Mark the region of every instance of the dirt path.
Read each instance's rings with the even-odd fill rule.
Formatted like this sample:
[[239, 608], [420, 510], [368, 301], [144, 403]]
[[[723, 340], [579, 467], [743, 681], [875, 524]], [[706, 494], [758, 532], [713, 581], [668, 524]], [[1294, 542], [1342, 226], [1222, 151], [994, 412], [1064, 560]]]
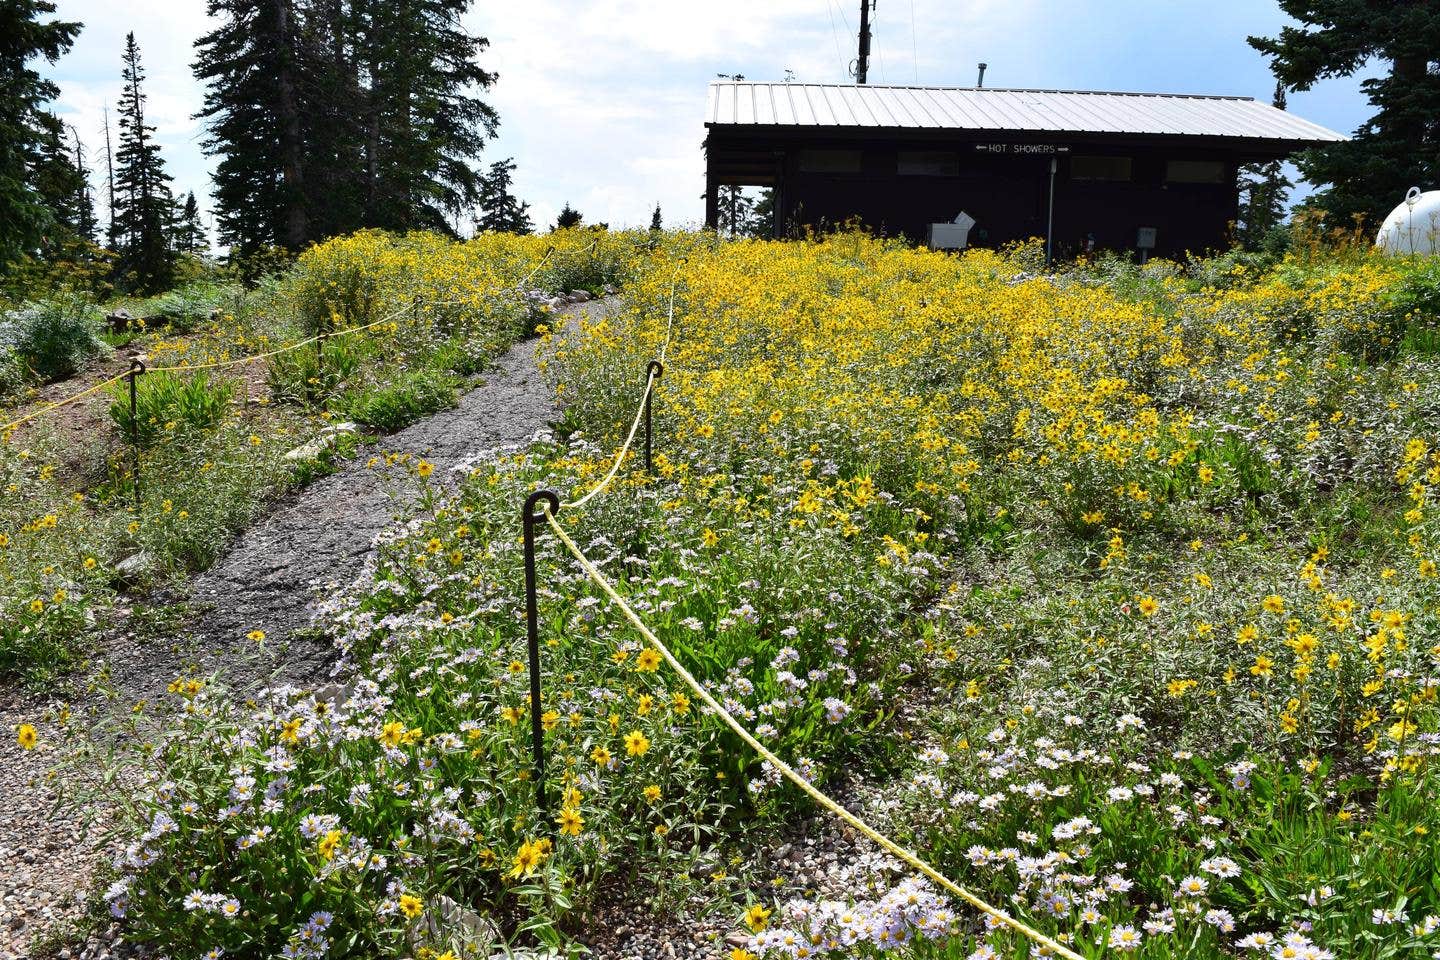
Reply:
[[[177, 623], [179, 640], [144, 642], [130, 629], [105, 651], [105, 664], [126, 708], [137, 700], [157, 698], [179, 671], [220, 669], [233, 687], [255, 686], [272, 678], [265, 658], [255, 656], [248, 632], [265, 631], [267, 649], [281, 651], [279, 674], [294, 682], [318, 682], [328, 674], [333, 657], [329, 643], [307, 636], [315, 588], [350, 582], [360, 571], [375, 535], [395, 522], [405, 507], [362, 455], [332, 474], [281, 500], [266, 517], [240, 537], [214, 566], [190, 582]], [[37, 719], [55, 705], [51, 698], [0, 687], [0, 956], [0, 960], [28, 957], [32, 939], [80, 912], [75, 896], [87, 883], [95, 855], [95, 837], [77, 822], [51, 812], [54, 794], [44, 777], [54, 757], [43, 748], [21, 752], [13, 733], [16, 724]], [[379, 450], [410, 453], [434, 464], [436, 477], [470, 457], [526, 441], [558, 417], [559, 411], [535, 364], [536, 341], [526, 341], [499, 358], [484, 385], [465, 395], [458, 405], [383, 439]], [[575, 308], [589, 317], [611, 308], [603, 301]], [[108, 957], [110, 948], [94, 945], [76, 956]], [[88, 710], [106, 709], [92, 697]]]

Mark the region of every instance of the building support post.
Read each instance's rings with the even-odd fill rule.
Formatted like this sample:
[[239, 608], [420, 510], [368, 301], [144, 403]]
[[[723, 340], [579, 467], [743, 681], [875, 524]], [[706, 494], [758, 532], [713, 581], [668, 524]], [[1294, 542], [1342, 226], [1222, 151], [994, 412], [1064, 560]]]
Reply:
[[1051, 157], [1049, 169], [1049, 183], [1047, 209], [1046, 244], [1045, 246], [1047, 267], [1051, 264], [1053, 259], [1053, 223], [1055, 188], [1055, 182], [1058, 163], [1056, 157]]
[[712, 230], [718, 230], [719, 203], [719, 185], [712, 167], [713, 159], [707, 159], [707, 167], [705, 219], [705, 228]]
[[783, 153], [777, 153], [775, 160], [775, 171], [774, 184], [772, 190], [772, 235], [774, 239], [784, 239], [785, 233], [784, 196], [783, 186], [784, 182], [785, 158]]

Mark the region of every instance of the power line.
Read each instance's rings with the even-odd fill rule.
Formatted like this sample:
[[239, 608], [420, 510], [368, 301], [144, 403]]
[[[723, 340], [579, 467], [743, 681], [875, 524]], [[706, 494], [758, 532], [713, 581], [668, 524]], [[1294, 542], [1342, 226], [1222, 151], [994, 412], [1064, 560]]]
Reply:
[[847, 63], [841, 50], [838, 31], [835, 23], [833, 5], [833, 0], [825, 0], [826, 8], [832, 31], [832, 38], [834, 41], [837, 59], [840, 65], [842, 77], [848, 75]]
[[918, 60], [918, 48], [914, 0], [910, 0], [910, 8], [912, 31], [912, 64], [914, 71], [914, 79], [917, 86], [919, 85]]

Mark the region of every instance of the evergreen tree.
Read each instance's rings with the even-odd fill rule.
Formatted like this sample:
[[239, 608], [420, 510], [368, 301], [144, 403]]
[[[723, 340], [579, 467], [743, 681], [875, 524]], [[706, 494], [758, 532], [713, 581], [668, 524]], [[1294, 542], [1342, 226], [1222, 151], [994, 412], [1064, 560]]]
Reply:
[[191, 190], [179, 206], [175, 216], [174, 247], [177, 252], [199, 257], [208, 252], [208, 243], [205, 227], [201, 218], [195, 193]]
[[1328, 185], [1307, 202], [1329, 213], [1333, 222], [1361, 218], [1376, 222], [1401, 200], [1408, 186], [1440, 186], [1440, 73], [1435, 62], [1440, 58], [1440, 0], [1280, 0], [1281, 9], [1302, 25], [1283, 28], [1277, 38], [1250, 37], [1251, 46], [1269, 56], [1275, 77], [1291, 90], [1307, 90], [1321, 78], [1351, 75], [1373, 57], [1389, 61], [1387, 75], [1361, 84], [1377, 112], [1359, 128], [1352, 140], [1307, 151], [1296, 160], [1307, 181]]
[[72, 136], [74, 153], [73, 165], [78, 174], [78, 194], [76, 198], [76, 215], [75, 230], [80, 238], [89, 243], [95, 243], [98, 237], [98, 218], [95, 211], [94, 201], [90, 186], [89, 171], [84, 147], [73, 125], [70, 130]]
[[[1291, 181], [1285, 176], [1282, 161], [1273, 160], [1265, 163], [1247, 165], [1241, 168], [1239, 180], [1241, 199], [1237, 238], [1243, 246], [1249, 249], [1258, 249], [1285, 219]], [[1277, 82], [1272, 104], [1281, 111], [1286, 108], [1286, 91], [1283, 83]]]
[[52, 64], [69, 49], [80, 27], [78, 23], [43, 19], [57, 8], [48, 0], [6, 0], [0, 4], [0, 273], [24, 257], [36, 253], [57, 219], [36, 187], [35, 172], [55, 146], [57, 121], [45, 111], [45, 104], [58, 94], [58, 88], [31, 68], [30, 61], [39, 57]]
[[46, 259], [70, 258], [81, 240], [93, 238], [94, 214], [89, 202], [88, 177], [81, 160], [69, 140], [65, 126], [55, 115], [46, 113], [40, 117], [39, 138], [34, 147], [31, 169], [31, 185], [48, 213], [49, 223], [41, 240], [40, 254]]
[[768, 239], [773, 237], [774, 227], [774, 206], [775, 192], [773, 188], [764, 188], [751, 206], [748, 217], [743, 224], [743, 231], [747, 236]]
[[360, 76], [360, 15], [347, 0], [311, 0], [301, 11], [298, 40], [301, 113], [305, 137], [306, 193], [312, 200], [309, 209], [312, 238], [316, 240], [354, 230], [365, 225], [366, 179], [357, 174], [366, 170], [364, 108], [368, 101]]
[[572, 208], [567, 202], [558, 216], [554, 229], [564, 229], [578, 227], [583, 221], [583, 215], [578, 211]]
[[282, 246], [298, 252], [310, 241], [310, 199], [306, 191], [307, 156], [301, 111], [306, 106], [300, 90], [303, 70], [294, 5], [290, 0], [209, 0], [207, 11], [220, 25], [196, 41], [195, 76], [207, 84], [204, 107], [198, 116], [207, 122], [206, 152], [221, 157], [214, 172], [214, 199], [219, 238], [239, 256], [248, 256], [265, 246]]
[[144, 72], [133, 32], [127, 33], [123, 73], [123, 89], [119, 107], [120, 144], [116, 154], [115, 200], [111, 228], [118, 256], [116, 267], [118, 284], [124, 288], [152, 292], [165, 288], [173, 278], [174, 257], [168, 241], [174, 205], [159, 149], [153, 137], [154, 127], [145, 122]]
[[663, 230], [662, 215], [661, 207], [658, 203], [652, 214], [650, 226], [650, 230], [657, 232]]
[[471, 165], [498, 124], [494, 111], [476, 96], [496, 80], [476, 60], [489, 42], [470, 35], [459, 21], [474, 0], [209, 0], [209, 12], [220, 24], [198, 41], [194, 71], [206, 84], [207, 150], [221, 158], [214, 179], [219, 238], [243, 255], [273, 244], [298, 250], [307, 243], [368, 226], [403, 230], [426, 228], [453, 233], [452, 223], [480, 203], [488, 177]]
[[113, 251], [117, 245], [117, 236], [116, 223], [114, 215], [115, 205], [115, 185], [111, 131], [108, 119], [108, 107], [104, 107], [103, 112], [103, 128], [105, 143], [106, 177], [107, 199], [107, 219], [106, 242], [107, 247]]
[[490, 88], [497, 76], [480, 67], [476, 58], [488, 45], [486, 38], [471, 36], [460, 21], [473, 0], [351, 0], [358, 31], [358, 56], [363, 84], [363, 175], [365, 187], [364, 225], [396, 229], [433, 229], [450, 233], [448, 217], [473, 208], [479, 200], [483, 176], [470, 165], [499, 124], [495, 111], [473, 94]]
[[529, 205], [521, 201], [512, 193], [513, 175], [516, 168], [513, 158], [491, 163], [487, 177], [481, 183], [478, 205], [479, 210], [474, 222], [477, 231], [490, 231], [529, 234], [533, 232], [533, 223], [528, 213]]
[[735, 237], [745, 235], [752, 215], [753, 200], [745, 194], [744, 187], [729, 185], [720, 187], [717, 230], [720, 234]]

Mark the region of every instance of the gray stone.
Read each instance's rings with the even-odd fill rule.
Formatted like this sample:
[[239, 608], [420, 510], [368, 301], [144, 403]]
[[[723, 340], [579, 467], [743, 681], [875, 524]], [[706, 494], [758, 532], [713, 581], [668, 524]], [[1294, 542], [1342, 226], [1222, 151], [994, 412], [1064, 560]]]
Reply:
[[449, 950], [461, 956], [475, 956], [491, 950], [500, 939], [499, 930], [492, 921], [446, 896], [442, 896], [436, 901], [431, 903], [423, 916], [412, 925], [407, 935], [407, 940], [413, 951], [424, 945], [441, 951]]
[[156, 571], [156, 565], [153, 557], [147, 552], [142, 550], [123, 559], [115, 565], [114, 572], [117, 578], [122, 582], [131, 584], [143, 582], [151, 577]]
[[293, 449], [284, 454], [282, 459], [288, 462], [296, 463], [317, 460], [333, 446], [333, 441], [331, 437], [326, 435], [319, 435], [299, 447]]

